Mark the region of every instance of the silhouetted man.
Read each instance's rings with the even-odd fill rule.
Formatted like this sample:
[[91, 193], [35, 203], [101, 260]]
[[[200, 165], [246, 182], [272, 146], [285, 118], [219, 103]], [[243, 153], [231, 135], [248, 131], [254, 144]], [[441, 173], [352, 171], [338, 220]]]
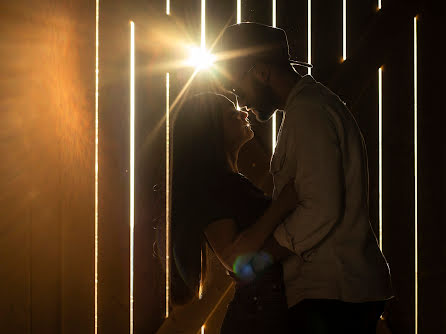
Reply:
[[339, 97], [309, 75], [302, 76], [295, 71], [291, 64], [306, 65], [290, 59], [286, 35], [283, 30], [255, 23], [243, 23], [228, 27], [222, 36], [221, 47], [226, 59], [221, 64], [226, 88], [236, 95], [240, 106], [254, 113], [259, 121], [268, 121], [276, 110], [282, 110], [284, 114], [270, 168], [274, 181], [273, 199], [293, 177], [299, 197], [299, 206], [274, 232], [274, 240], [294, 254], [282, 260], [289, 313], [290, 333], [375, 333], [377, 321], [383, 310], [385, 301], [393, 296], [388, 265], [380, 250], [369, 221], [368, 192], [368, 173], [367, 158], [364, 140], [353, 116]]

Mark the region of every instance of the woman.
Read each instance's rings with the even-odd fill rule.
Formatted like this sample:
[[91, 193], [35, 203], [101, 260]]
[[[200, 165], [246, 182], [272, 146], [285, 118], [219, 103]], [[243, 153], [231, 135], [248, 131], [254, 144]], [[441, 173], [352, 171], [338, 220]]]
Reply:
[[245, 112], [237, 111], [233, 103], [224, 96], [206, 92], [188, 99], [177, 114], [173, 131], [172, 217], [172, 249], [174, 261], [172, 267], [172, 296], [174, 303], [184, 304], [198, 294], [199, 287], [206, 277], [206, 261], [201, 259], [206, 241], [236, 283], [236, 291], [222, 326], [221, 333], [286, 333], [286, 303], [280, 263], [276, 262], [279, 258], [288, 255], [288, 251], [272, 242], [271, 234], [276, 226], [295, 208], [297, 200], [293, 185], [287, 186], [276, 202], [267, 197], [238, 171], [237, 162], [240, 148], [254, 136]]

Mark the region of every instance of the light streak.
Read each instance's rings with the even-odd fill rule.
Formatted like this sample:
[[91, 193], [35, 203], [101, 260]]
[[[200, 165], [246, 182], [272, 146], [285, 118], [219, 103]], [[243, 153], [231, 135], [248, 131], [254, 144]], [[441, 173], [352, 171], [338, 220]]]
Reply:
[[[205, 28], [206, 24], [205, 19], [205, 8], [206, 0], [202, 0], [201, 3], [201, 46], [202, 56], [198, 58], [200, 61], [198, 69], [208, 67], [212, 65], [213, 59], [211, 55], [206, 52]], [[203, 296], [203, 282], [200, 276], [199, 299], [201, 300]], [[205, 334], [205, 322], [201, 327], [201, 334]], [[203, 249], [201, 252], [201, 267], [203, 267]]]
[[99, 133], [99, 112], [98, 108], [99, 86], [99, 0], [96, 0], [96, 16], [95, 37], [96, 41], [95, 50], [95, 219], [94, 226], [95, 224], [94, 241], [94, 314], [94, 333], [98, 334], [98, 179], [99, 161], [98, 155]]
[[[169, 117], [170, 105], [170, 81], [169, 74], [167, 71], [165, 81], [166, 79], [166, 107], [165, 111], [166, 123], [166, 187], [165, 191], [166, 195], [166, 219], [165, 224], [166, 232], [165, 249], [166, 254], [165, 261], [166, 268], [165, 287], [165, 302], [166, 306], [165, 313], [165, 318], [168, 318], [169, 314], [170, 290], [170, 246], [170, 200], [169, 202], [170, 194], [170, 159], [169, 161], [170, 155], [169, 141], [170, 135], [170, 121]], [[166, 0], [166, 15], [171, 15], [170, 6], [170, 0]]]
[[[308, 61], [307, 59], [308, 64], [311, 64], [312, 59], [311, 50], [311, 9], [311, 0], [308, 0], [308, 15], [307, 13], [308, 19], [308, 28], [307, 26], [308, 34], [308, 42], [307, 40], [308, 46]], [[308, 74], [312, 75], [311, 74], [311, 69], [309, 66], [308, 70]]]
[[382, 9], [382, 1], [380, 0], [378, 0], [378, 10]]
[[274, 154], [276, 144], [277, 130], [277, 121], [276, 112], [275, 112], [272, 117], [272, 151]]
[[237, 22], [236, 22], [237, 24], [241, 23], [241, 0], [237, 0]]
[[[276, 144], [277, 128], [277, 118], [276, 111], [272, 116], [272, 151], [274, 154]], [[276, 0], [272, 0], [272, 25], [273, 27], [277, 27], [276, 12]]]
[[134, 200], [135, 192], [135, 115], [135, 26], [133, 21], [130, 21], [130, 29], [131, 33], [130, 40], [130, 334], [133, 334], [134, 316], [134, 272], [134, 228], [135, 198]]
[[343, 0], [343, 60], [345, 61], [347, 58], [347, 43], [346, 39], [347, 31], [347, 17], [346, 13], [347, 11], [346, 4], [346, 0]]
[[166, 107], [165, 111], [166, 123], [166, 176], [165, 174], [166, 182], [166, 245], [166, 306], [165, 317], [168, 318], [169, 314], [170, 284], [170, 77], [169, 73], [166, 73]]
[[414, 142], [414, 191], [415, 195], [414, 202], [414, 221], [415, 253], [415, 298], [415, 334], [419, 333], [418, 332], [418, 167], [417, 169], [418, 161], [418, 145], [417, 134], [418, 126], [417, 122], [418, 104], [418, 86], [417, 72], [418, 68], [417, 59], [417, 17], [414, 17], [414, 28], [413, 32], [414, 44], [414, 69], [413, 67], [414, 75]]
[[204, 51], [206, 48], [206, 44], [205, 27], [205, 8], [206, 2], [205, 0], [201, 0], [201, 49]]
[[227, 287], [224, 293], [222, 294], [217, 302], [214, 306], [210, 313], [208, 315], [206, 319], [205, 323], [210, 319], [226, 297], [234, 286], [234, 282], [231, 282]]
[[273, 27], [277, 27], [277, 16], [276, 12], [277, 2], [276, 0], [272, 0], [272, 25]]
[[382, 147], [382, 67], [380, 67], [378, 71], [378, 98], [379, 128], [379, 186], [379, 246], [382, 252], [383, 249], [382, 236], [383, 217], [382, 212], [383, 212], [382, 205]]
[[[203, 296], [203, 281], [201, 276], [200, 276], [199, 293], [198, 291], [199, 300], [201, 300]], [[201, 269], [203, 266], [203, 250], [201, 250], [201, 257], [200, 262], [201, 260], [200, 264], [201, 262]]]

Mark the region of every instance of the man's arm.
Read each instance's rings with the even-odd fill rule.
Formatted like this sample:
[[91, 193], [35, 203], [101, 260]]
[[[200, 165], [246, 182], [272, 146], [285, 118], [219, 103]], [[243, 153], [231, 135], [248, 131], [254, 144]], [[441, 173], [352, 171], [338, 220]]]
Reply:
[[327, 111], [319, 105], [309, 104], [297, 111], [294, 127], [291, 134], [294, 141], [296, 156], [296, 165], [295, 184], [296, 190], [299, 195], [299, 204], [294, 212], [281, 224], [275, 229], [274, 236], [278, 243], [299, 255], [319, 244], [330, 232], [342, 217], [344, 209], [344, 175], [341, 150], [336, 128]]

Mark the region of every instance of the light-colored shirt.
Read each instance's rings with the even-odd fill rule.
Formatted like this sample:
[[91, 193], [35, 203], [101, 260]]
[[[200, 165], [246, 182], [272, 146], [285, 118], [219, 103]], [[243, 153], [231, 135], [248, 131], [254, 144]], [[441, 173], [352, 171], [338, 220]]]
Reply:
[[299, 201], [298, 206], [288, 218], [275, 229], [274, 236], [278, 243], [296, 254], [282, 261], [288, 306], [292, 306], [304, 299], [334, 299], [349, 302], [360, 302], [384, 300], [393, 297], [388, 264], [380, 250], [369, 220], [368, 190], [368, 169], [365, 143], [359, 128], [353, 116], [342, 101], [326, 87], [313, 79], [309, 74], [299, 80], [288, 96], [277, 144], [271, 163], [270, 171], [274, 180], [273, 198], [277, 198], [278, 194], [293, 177]]

